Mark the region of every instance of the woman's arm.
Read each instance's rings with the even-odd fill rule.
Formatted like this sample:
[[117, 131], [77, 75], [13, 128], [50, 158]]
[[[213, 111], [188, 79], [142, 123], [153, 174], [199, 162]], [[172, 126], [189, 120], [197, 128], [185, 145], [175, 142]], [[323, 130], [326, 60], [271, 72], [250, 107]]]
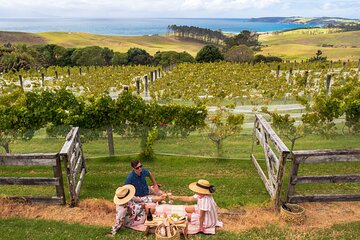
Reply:
[[197, 200], [192, 196], [175, 196], [171, 195], [170, 197], [169, 195], [170, 200], [179, 200], [185, 202], [193, 202]]

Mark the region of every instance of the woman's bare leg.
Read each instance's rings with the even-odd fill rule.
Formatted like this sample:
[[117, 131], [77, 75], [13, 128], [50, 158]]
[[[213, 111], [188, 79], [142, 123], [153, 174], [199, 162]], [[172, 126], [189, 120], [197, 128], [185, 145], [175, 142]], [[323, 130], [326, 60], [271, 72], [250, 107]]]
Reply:
[[186, 205], [185, 210], [187, 214], [187, 218], [190, 223], [191, 220], [191, 216], [193, 212], [194, 214], [195, 210], [195, 206], [187, 206]]

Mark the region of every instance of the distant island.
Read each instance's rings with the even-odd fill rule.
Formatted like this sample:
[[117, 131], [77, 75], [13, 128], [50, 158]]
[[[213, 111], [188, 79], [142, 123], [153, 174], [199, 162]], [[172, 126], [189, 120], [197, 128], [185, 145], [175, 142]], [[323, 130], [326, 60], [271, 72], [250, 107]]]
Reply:
[[276, 23], [274, 22], [282, 23], [303, 24], [314, 24], [323, 25], [336, 24], [351, 23], [355, 23], [359, 24], [360, 20], [358, 19], [352, 19], [336, 17], [317, 17], [313, 18], [297, 17], [263, 17], [259, 18], [250, 18], [249, 21], [252, 22], [265, 22]]

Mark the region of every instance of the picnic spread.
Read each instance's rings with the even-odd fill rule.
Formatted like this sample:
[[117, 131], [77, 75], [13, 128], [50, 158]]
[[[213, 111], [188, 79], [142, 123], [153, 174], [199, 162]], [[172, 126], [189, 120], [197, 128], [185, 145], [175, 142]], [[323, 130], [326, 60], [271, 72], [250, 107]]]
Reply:
[[[180, 232], [187, 240], [187, 234], [196, 234], [200, 232], [206, 234], [215, 234], [216, 227], [223, 227], [222, 222], [218, 220], [217, 209], [217, 205], [212, 195], [215, 191], [215, 187], [209, 183], [209, 181], [203, 179], [190, 183], [188, 187], [195, 194], [191, 196], [174, 196], [171, 192], [166, 193], [160, 189], [160, 185], [156, 182], [154, 175], [148, 170], [143, 168], [142, 163], [138, 160], [133, 160], [131, 163], [132, 170], [127, 177], [125, 181], [125, 185], [117, 188], [113, 200], [116, 205], [116, 214], [115, 225], [112, 227], [111, 234], [114, 235], [124, 226], [138, 231], [142, 231], [146, 234], [150, 233], [155, 233], [157, 240], [164, 239], [180, 239]], [[189, 205], [173, 205], [173, 200], [191, 203], [196, 203]], [[147, 176], [152, 181], [152, 185], [148, 186], [146, 180]]]

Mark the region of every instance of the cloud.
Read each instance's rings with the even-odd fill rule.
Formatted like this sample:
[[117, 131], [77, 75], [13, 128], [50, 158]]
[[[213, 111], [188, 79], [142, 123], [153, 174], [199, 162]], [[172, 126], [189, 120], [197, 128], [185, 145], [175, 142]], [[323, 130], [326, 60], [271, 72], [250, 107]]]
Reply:
[[345, 17], [353, 15], [358, 16], [360, 5], [360, 1], [350, 0], [288, 0], [91, 0], [18, 0], [0, 0], [0, 17], [13, 14], [18, 17], [27, 17], [36, 13], [35, 16], [39, 16], [43, 15], [47, 16], [78, 17], [161, 17], [247, 17], [274, 16], [290, 16], [294, 15], [303, 16], [322, 16], [326, 15], [330, 16], [334, 14]]

